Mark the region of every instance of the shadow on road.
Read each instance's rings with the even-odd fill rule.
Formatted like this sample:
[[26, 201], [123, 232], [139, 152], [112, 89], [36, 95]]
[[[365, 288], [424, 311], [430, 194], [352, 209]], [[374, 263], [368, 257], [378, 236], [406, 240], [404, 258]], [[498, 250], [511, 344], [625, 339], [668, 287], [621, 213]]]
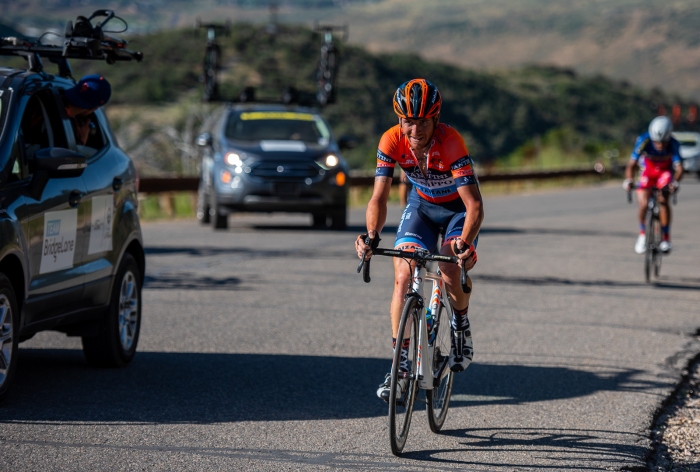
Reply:
[[[124, 369], [93, 369], [87, 366], [79, 350], [21, 349], [15, 386], [9, 399], [0, 407], [0, 422], [25, 421], [97, 422], [114, 421], [157, 423], [199, 423], [336, 419], [384, 416], [387, 408], [374, 394], [391, 362], [381, 359], [281, 355], [139, 352], [130, 366]], [[454, 408], [483, 404], [535, 402], [583, 396], [602, 390], [646, 389], [656, 385], [634, 381], [636, 370], [601, 374], [560, 367], [472, 364], [467, 372], [458, 376], [455, 385]]]
[[[562, 466], [566, 463], [565, 470], [587, 470], [591, 468], [585, 461], [609, 462], [611, 470], [618, 470], [624, 464], [628, 464], [632, 461], [640, 463], [638, 467], [621, 469], [645, 471], [646, 467], [642, 467], [641, 460], [649, 450], [642, 445], [631, 445], [628, 436], [636, 436], [640, 441], [646, 438], [641, 434], [613, 431], [569, 429], [487, 428], [469, 429], [443, 430], [442, 434], [462, 439], [464, 448], [447, 450], [411, 451], [404, 453], [402, 457], [425, 462], [433, 466], [440, 464], [447, 466], [473, 466], [489, 467], [493, 470], [513, 470], [522, 468], [524, 463], [515, 463], [493, 462], [489, 463], [469, 461], [469, 454], [481, 451], [492, 453], [498, 457], [498, 451], [508, 452], [519, 450], [525, 451], [529, 454], [558, 457]], [[459, 460], [445, 459], [439, 456], [451, 452], [460, 452], [465, 459]], [[534, 470], [539, 467], [531, 466]]]
[[660, 279], [649, 284], [641, 281], [637, 282], [603, 279], [595, 280], [576, 280], [562, 277], [544, 276], [539, 277], [527, 276], [513, 276], [490, 274], [477, 274], [470, 275], [476, 281], [497, 284], [539, 286], [543, 285], [562, 286], [599, 287], [624, 288], [630, 288], [651, 287], [659, 289], [694, 290], [700, 290], [700, 280], [696, 280], [695, 284], [689, 283], [689, 279], [674, 279], [671, 277], [661, 277]]
[[493, 227], [485, 226], [480, 229], [480, 234], [492, 234], [497, 235], [501, 234], [505, 235], [532, 234], [580, 237], [615, 237], [626, 238], [634, 240], [635, 236], [635, 231], [626, 232], [622, 231], [603, 231], [597, 230], [575, 229], [541, 228], [525, 228], [503, 227]]

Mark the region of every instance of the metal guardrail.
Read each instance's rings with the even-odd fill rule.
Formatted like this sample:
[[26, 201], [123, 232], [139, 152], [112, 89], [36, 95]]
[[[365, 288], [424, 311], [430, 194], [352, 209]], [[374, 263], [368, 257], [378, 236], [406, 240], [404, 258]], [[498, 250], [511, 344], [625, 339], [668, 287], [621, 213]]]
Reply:
[[[479, 182], [500, 182], [530, 180], [543, 180], [574, 177], [597, 176], [602, 176], [606, 174], [606, 168], [599, 163], [592, 167], [563, 169], [548, 171], [531, 171], [507, 173], [485, 173], [479, 175]], [[177, 177], [175, 178], [144, 178], [140, 179], [139, 191], [143, 193], [153, 193], [187, 191], [198, 191], [199, 177]], [[349, 178], [349, 187], [373, 187], [375, 177], [366, 173], [352, 173]], [[400, 181], [399, 177], [394, 177], [392, 185], [398, 185]]]

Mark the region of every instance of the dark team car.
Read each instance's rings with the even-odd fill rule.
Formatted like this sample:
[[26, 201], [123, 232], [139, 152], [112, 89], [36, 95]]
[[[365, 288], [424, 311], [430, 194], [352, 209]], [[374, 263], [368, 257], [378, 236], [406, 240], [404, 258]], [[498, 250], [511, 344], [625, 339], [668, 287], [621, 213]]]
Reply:
[[324, 119], [313, 109], [294, 106], [254, 104], [229, 105], [213, 135], [206, 133], [197, 138], [203, 150], [198, 202], [198, 217], [202, 223], [213, 222], [215, 228], [227, 228], [228, 214], [235, 211], [311, 213], [315, 226], [325, 226], [328, 222], [333, 229], [343, 229], [346, 224], [347, 211], [348, 165], [340, 154], [341, 148], [352, 146], [352, 138], [340, 139], [337, 143]]
[[54, 330], [82, 338], [83, 352], [91, 365], [125, 366], [134, 356], [139, 336], [141, 309], [141, 290], [145, 267], [144, 251], [137, 209], [137, 175], [131, 160], [118, 146], [103, 112], [99, 109], [93, 114], [91, 134], [85, 146], [77, 146], [72, 123], [62, 102], [61, 91], [74, 85], [73, 80], [40, 72], [0, 67], [0, 401], [7, 395], [17, 363], [18, 344], [42, 330]]

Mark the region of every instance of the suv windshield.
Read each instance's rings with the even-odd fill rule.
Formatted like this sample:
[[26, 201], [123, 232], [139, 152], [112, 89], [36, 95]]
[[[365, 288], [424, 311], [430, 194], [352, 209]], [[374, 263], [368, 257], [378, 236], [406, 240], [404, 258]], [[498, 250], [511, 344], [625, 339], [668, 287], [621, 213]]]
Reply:
[[308, 113], [275, 111], [258, 111], [254, 112], [244, 112], [239, 115], [232, 114], [229, 118], [226, 127], [226, 137], [230, 139], [244, 141], [279, 140], [291, 140], [324, 145], [329, 144], [330, 132], [321, 117]]

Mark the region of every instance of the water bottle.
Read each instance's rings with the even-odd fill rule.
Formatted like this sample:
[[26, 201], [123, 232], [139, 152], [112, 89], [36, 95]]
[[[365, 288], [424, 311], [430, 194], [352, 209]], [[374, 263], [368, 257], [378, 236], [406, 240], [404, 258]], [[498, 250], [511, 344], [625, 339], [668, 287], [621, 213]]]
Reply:
[[439, 284], [435, 284], [433, 290], [429, 306], [426, 309], [426, 318], [428, 333], [428, 339], [430, 344], [432, 344], [435, 338], [434, 326], [435, 316], [437, 316], [440, 304], [440, 299], [441, 293]]

